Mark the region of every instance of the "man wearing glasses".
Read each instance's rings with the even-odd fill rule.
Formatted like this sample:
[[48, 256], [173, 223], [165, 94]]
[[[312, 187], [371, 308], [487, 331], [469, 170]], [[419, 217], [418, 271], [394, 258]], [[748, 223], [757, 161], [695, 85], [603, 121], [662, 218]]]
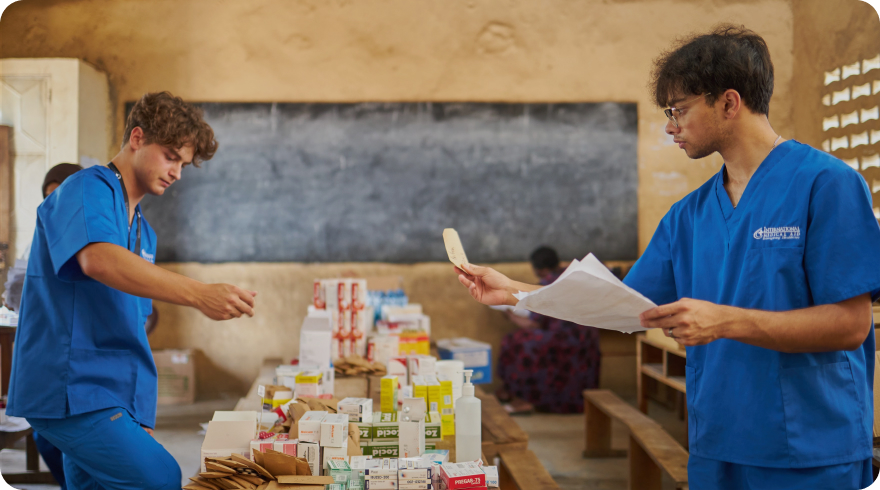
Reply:
[[[686, 40], [656, 61], [652, 81], [655, 103], [666, 108], [667, 131], [690, 158], [698, 159], [719, 151], [725, 163], [712, 179], [674, 205], [661, 221], [647, 249], [624, 280], [660, 306], [640, 315], [644, 327], [659, 328], [687, 348], [686, 376], [689, 429], [689, 487], [696, 489], [861, 489], [871, 484], [872, 388], [875, 344], [871, 305], [880, 295], [880, 227], [873, 214], [870, 191], [860, 175], [838, 159], [795, 141], [786, 141], [771, 128], [767, 116], [773, 88], [773, 68], [764, 39], [743, 27], [721, 26], [711, 33]], [[512, 281], [488, 268], [472, 266], [458, 276], [478, 302], [516, 304], [511, 292], [537, 288]]]

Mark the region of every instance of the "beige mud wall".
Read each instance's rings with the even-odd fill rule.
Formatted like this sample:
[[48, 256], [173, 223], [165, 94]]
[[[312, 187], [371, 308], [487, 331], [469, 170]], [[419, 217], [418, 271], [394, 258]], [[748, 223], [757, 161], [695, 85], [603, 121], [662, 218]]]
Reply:
[[[793, 13], [789, 0], [745, 1], [646, 0], [594, 1], [457, 0], [443, 1], [397, 0], [255, 0], [240, 2], [150, 0], [21, 1], [8, 7], [0, 21], [0, 57], [71, 57], [84, 59], [108, 74], [116, 113], [117, 141], [107, 150], [109, 158], [118, 146], [124, 104], [149, 91], [167, 90], [193, 101], [267, 102], [448, 101], [559, 102], [634, 102], [638, 104], [639, 246], [643, 251], [663, 213], [675, 202], [715, 173], [721, 164], [718, 156], [691, 162], [663, 132], [665, 117], [650, 101], [647, 83], [652, 60], [678, 36], [706, 30], [720, 21], [742, 23], [766, 37], [776, 67], [776, 93], [771, 104], [771, 123], [786, 137], [792, 136]], [[195, 347], [202, 351], [199, 397], [239, 392], [254, 377], [263, 356], [292, 357], [298, 350], [298, 327], [305, 310], [312, 279], [348, 271], [369, 276], [386, 272], [403, 276], [408, 294], [432, 316], [436, 338], [465, 335], [490, 341], [497, 348], [503, 335], [512, 329], [501, 315], [471, 302], [445, 264], [386, 265], [376, 264], [165, 264], [170, 269], [207, 281], [230, 282], [259, 290], [258, 317], [216, 324], [187, 309], [160, 304], [161, 324], [151, 339], [155, 347]], [[604, 335], [603, 384], [632, 393], [635, 378], [631, 337]], [[520, 279], [532, 280], [528, 265], [521, 263], [499, 267]]]
[[880, 17], [875, 9], [865, 2], [854, 0], [835, 1], [819, 0], [798, 0], [793, 3], [794, 25], [794, 68], [798, 76], [792, 80], [792, 94], [798, 102], [792, 107], [794, 130], [798, 140], [820, 149], [822, 141], [829, 137], [823, 133], [822, 122], [824, 117], [832, 115], [838, 108], [829, 108], [822, 105], [821, 99], [824, 94], [824, 73], [840, 66], [875, 57], [880, 53]]

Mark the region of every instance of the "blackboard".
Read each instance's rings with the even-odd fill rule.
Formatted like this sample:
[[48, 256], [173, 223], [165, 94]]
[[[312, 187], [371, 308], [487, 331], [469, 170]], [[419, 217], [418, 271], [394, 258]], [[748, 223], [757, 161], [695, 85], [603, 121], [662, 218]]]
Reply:
[[143, 199], [144, 214], [158, 234], [157, 260], [165, 262], [314, 262], [373, 261], [403, 263], [447, 260], [441, 236], [444, 227], [457, 228], [471, 262], [526, 261], [531, 251], [542, 243], [556, 248], [564, 261], [593, 252], [602, 260], [625, 260], [637, 257], [637, 115], [635, 103], [504, 104], [500, 103], [206, 103], [200, 105], [220, 144], [218, 154], [199, 168], [189, 166], [163, 196]]

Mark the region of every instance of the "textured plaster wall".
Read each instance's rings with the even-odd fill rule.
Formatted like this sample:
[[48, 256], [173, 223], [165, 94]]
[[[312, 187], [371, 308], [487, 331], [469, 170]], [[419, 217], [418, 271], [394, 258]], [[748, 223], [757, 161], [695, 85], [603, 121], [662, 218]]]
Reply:
[[793, 3], [794, 25], [794, 65], [797, 76], [792, 81], [792, 93], [798, 102], [793, 107], [794, 130], [799, 140], [818, 148], [827, 136], [823, 135], [822, 121], [824, 117], [832, 115], [837, 108], [828, 108], [822, 105], [821, 98], [823, 94], [824, 73], [840, 66], [875, 57], [880, 53], [880, 17], [874, 8], [859, 0], [798, 0]]
[[[771, 122], [784, 136], [792, 137], [793, 12], [789, 0], [700, 1], [694, 0], [550, 0], [539, 2], [523, 0], [333, 0], [171, 1], [25, 0], [8, 7], [0, 21], [0, 57], [71, 57], [84, 59], [108, 74], [118, 133], [106, 153], [111, 157], [119, 143], [123, 105], [148, 91], [167, 90], [193, 101], [442, 101], [569, 102], [618, 101], [639, 103], [639, 244], [643, 251], [661, 217], [674, 202], [706, 180], [722, 164], [717, 156], [690, 161], [663, 132], [665, 117], [650, 101], [647, 83], [652, 60], [678, 36], [705, 30], [722, 21], [742, 23], [766, 37], [776, 67], [776, 93], [771, 104]], [[368, 264], [228, 264], [224, 265], [168, 264], [169, 268], [205, 280], [232, 282], [260, 290], [258, 318], [216, 324], [182, 308], [160, 305], [162, 320], [153, 340], [156, 347], [198, 347], [206, 355], [200, 362], [205, 373], [226, 372], [232, 382], [217, 385], [216, 376], [201, 376], [205, 397], [237, 384], [239, 389], [256, 374], [261, 358], [271, 355], [291, 356], [297, 349], [297, 326], [304, 313], [312, 279], [350, 269], [359, 275], [387, 267], [405, 278], [408, 293], [433, 317], [437, 338], [462, 334], [484, 339], [498, 346], [502, 334], [511, 329], [500, 315], [471, 303], [444, 263], [391, 266]], [[511, 264], [500, 267], [523, 279], [531, 279], [527, 264]], [[630, 344], [608, 339], [605, 354], [624, 353]], [[634, 377], [625, 375], [618, 381], [630, 387]]]

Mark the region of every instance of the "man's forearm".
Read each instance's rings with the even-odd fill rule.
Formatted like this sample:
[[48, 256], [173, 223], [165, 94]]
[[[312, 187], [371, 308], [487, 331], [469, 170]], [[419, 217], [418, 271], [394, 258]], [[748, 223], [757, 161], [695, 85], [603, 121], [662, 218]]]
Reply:
[[773, 312], [725, 307], [726, 321], [721, 324], [721, 337], [739, 341], [751, 345], [788, 353], [817, 352], [840, 350], [854, 350], [863, 343], [871, 328], [871, 302], [868, 294], [837, 303], [784, 312]]
[[132, 295], [188, 306], [195, 306], [196, 292], [203, 284], [190, 278], [168, 271], [149, 262], [121, 247], [108, 243], [92, 243], [81, 250], [76, 256], [81, 268], [86, 275], [108, 286]]

